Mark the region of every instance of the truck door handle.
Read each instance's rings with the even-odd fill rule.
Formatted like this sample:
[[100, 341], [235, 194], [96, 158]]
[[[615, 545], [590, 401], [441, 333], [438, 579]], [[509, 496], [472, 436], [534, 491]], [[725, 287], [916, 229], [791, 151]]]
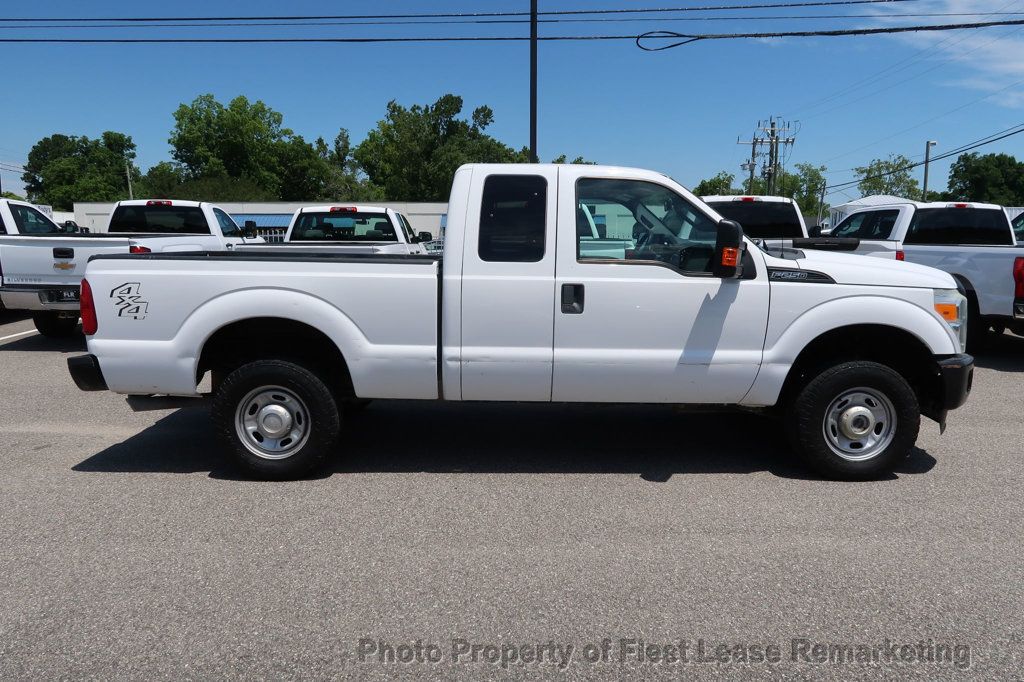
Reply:
[[53, 257], [56, 259], [72, 259], [74, 256], [74, 248], [53, 248]]
[[579, 314], [583, 313], [584, 309], [585, 289], [583, 284], [563, 284], [561, 288], [561, 312], [565, 314]]

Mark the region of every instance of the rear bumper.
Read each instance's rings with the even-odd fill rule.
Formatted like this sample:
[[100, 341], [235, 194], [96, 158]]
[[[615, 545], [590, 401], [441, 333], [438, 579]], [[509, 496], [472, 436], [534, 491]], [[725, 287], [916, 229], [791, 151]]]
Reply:
[[[77, 311], [81, 308], [77, 297], [78, 287], [60, 286], [39, 286], [25, 287], [14, 285], [0, 287], [0, 298], [5, 308], [13, 310], [29, 310], [40, 311], [44, 310], [59, 311]], [[75, 300], [62, 300], [66, 292], [75, 291]]]
[[974, 367], [974, 358], [966, 354], [936, 357], [940, 373], [943, 390], [942, 410], [950, 410], [957, 409], [965, 403], [972, 387]]
[[70, 373], [77, 387], [84, 391], [96, 391], [109, 390], [99, 365], [98, 359], [91, 354], [68, 358], [67, 362]]

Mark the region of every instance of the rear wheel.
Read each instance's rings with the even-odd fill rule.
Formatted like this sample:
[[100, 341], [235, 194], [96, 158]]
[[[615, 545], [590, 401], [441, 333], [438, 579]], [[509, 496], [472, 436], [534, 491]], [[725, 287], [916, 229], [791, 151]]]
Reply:
[[78, 330], [78, 321], [79, 317], [77, 313], [66, 313], [50, 311], [33, 312], [33, 321], [36, 328], [42, 336], [53, 338], [66, 338], [75, 335]]
[[791, 439], [798, 453], [808, 465], [826, 477], [847, 480], [871, 479], [892, 471], [894, 467], [908, 456], [917, 438], [920, 422], [920, 408], [915, 394], [902, 376], [882, 364], [855, 360], [826, 369], [808, 381], [798, 393], [789, 407], [787, 417]]
[[305, 476], [323, 466], [332, 450], [340, 430], [340, 416], [337, 404], [330, 390], [317, 376], [300, 365], [280, 360], [259, 360], [241, 366], [226, 376], [214, 393], [212, 415], [219, 438], [240, 468], [250, 475], [267, 480], [287, 480]]

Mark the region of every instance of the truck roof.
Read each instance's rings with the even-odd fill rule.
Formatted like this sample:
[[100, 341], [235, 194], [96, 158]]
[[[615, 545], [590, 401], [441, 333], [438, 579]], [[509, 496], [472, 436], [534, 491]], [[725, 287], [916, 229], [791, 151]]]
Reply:
[[979, 202], [946, 201], [930, 202], [924, 202], [907, 199], [900, 201], [893, 201], [881, 204], [874, 204], [859, 206], [855, 206], [851, 212], [860, 212], [863, 210], [872, 210], [889, 207], [895, 207], [911, 205], [918, 209], [955, 208], [967, 208], [989, 210], [1003, 210], [1003, 207], [995, 204]]
[[340, 202], [335, 204], [320, 205], [300, 207], [296, 213], [315, 212], [329, 212], [341, 209], [352, 212], [383, 213], [390, 210], [384, 207]]
[[144, 206], [152, 204], [157, 205], [157, 204], [189, 207], [199, 207], [210, 202], [204, 202], [187, 200], [169, 199], [138, 199], [134, 200], [125, 200], [117, 202], [114, 206]]
[[793, 199], [786, 197], [766, 195], [709, 195], [700, 197], [705, 203], [718, 202], [735, 201], [748, 202], [770, 202], [796, 204]]

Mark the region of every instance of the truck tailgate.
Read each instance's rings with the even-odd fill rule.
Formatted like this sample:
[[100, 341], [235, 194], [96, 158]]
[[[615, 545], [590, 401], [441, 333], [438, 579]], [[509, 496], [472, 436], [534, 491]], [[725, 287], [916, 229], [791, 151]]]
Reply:
[[76, 237], [18, 236], [0, 236], [0, 285], [7, 287], [14, 286], [65, 287], [77, 289], [89, 258], [94, 255], [128, 253], [129, 243], [128, 238], [112, 238], [89, 236]]

